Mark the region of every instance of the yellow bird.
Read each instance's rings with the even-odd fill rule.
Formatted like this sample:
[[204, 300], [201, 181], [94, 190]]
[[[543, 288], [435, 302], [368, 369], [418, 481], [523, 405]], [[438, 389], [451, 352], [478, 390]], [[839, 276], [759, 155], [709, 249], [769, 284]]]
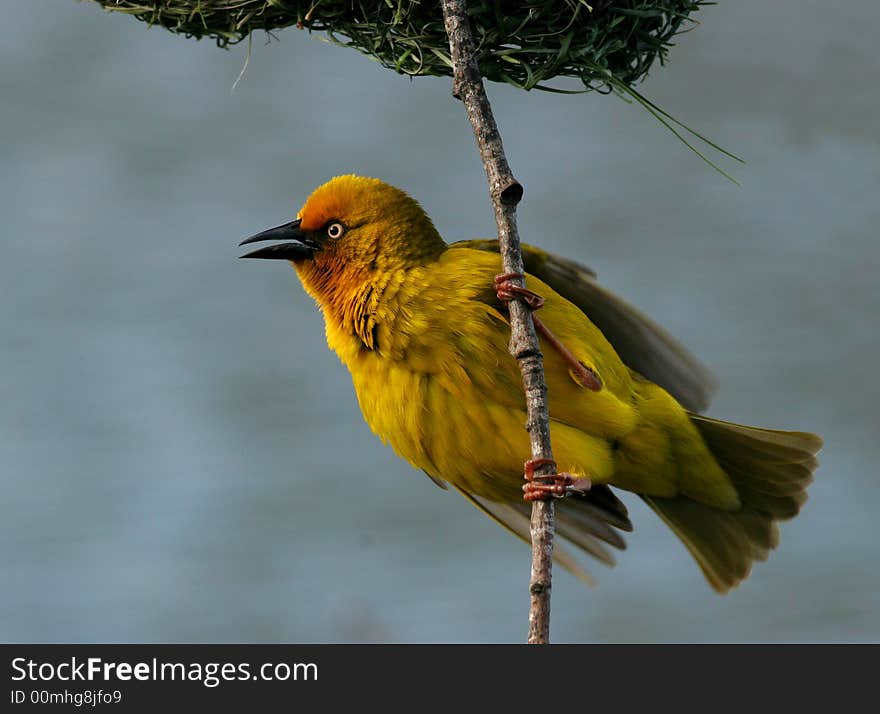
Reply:
[[[242, 242], [279, 241], [241, 257], [289, 260], [325, 317], [327, 343], [349, 370], [364, 418], [371, 428], [402, 457], [443, 487], [450, 483], [470, 501], [519, 536], [527, 540], [530, 507], [523, 499], [523, 461], [530, 454], [523, 389], [517, 362], [508, 354], [509, 316], [492, 283], [502, 267], [495, 240], [446, 244], [421, 206], [404, 192], [377, 179], [349, 175], [337, 177], [313, 191], [294, 221], [260, 233]], [[695, 414], [707, 405], [713, 384], [710, 375], [660, 327], [600, 286], [587, 268], [524, 245], [527, 287], [545, 299], [539, 314], [544, 325], [594, 378], [591, 384], [542, 336], [553, 449], [560, 470], [593, 483], [589, 490], [572, 492], [558, 503], [558, 534], [610, 566], [615, 561], [607, 546], [626, 547], [618, 530], [632, 530], [626, 509], [609, 486], [637, 493], [683, 541], [716, 591], [725, 593], [748, 575], [753, 561], [765, 559], [778, 542], [777, 521], [795, 517], [804, 501], [822, 441], [810, 433], [761, 429], [724, 422]], [[590, 578], [568, 551], [556, 547], [555, 560], [586, 581]]]

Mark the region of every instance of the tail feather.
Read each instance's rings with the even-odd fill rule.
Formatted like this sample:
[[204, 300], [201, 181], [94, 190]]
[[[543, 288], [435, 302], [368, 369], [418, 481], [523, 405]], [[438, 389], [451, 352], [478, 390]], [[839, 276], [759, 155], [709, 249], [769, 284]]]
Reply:
[[[586, 493], [558, 501], [556, 524], [559, 535], [609, 567], [615, 564], [615, 557], [605, 544], [625, 550], [625, 541], [614, 528], [626, 531], [633, 531], [626, 508], [607, 486], [597, 485]], [[493, 502], [458, 488], [464, 497], [511, 532], [526, 542], [530, 542], [530, 521], [531, 505], [524, 502], [506, 503]], [[583, 581], [591, 585], [595, 584], [593, 578], [565, 548], [556, 543], [554, 547], [554, 561]]]
[[691, 418], [709, 448], [736, 488], [742, 507], [732, 512], [712, 508], [685, 497], [665, 498], [643, 497], [646, 502], [675, 532], [695, 558], [714, 589], [723, 594], [747, 577], [754, 561], [763, 561], [778, 544], [779, 536], [776, 522], [794, 517], [807, 499], [806, 488], [812, 481], [812, 472], [818, 464], [815, 455], [822, 446], [822, 440], [814, 434], [761, 429], [730, 423], [692, 414]]
[[[599, 522], [603, 525], [608, 524], [626, 532], [632, 532], [633, 528], [626, 506], [621, 502], [610, 488], [606, 486], [594, 485], [586, 494], [574, 495], [559, 502], [559, 511], [574, 520], [586, 523], [594, 523]], [[618, 533], [611, 531], [616, 538], [620, 538]], [[606, 541], [613, 544], [618, 545], [612, 541]]]
[[[640, 496], [678, 536], [698, 563], [711, 586], [719, 593], [725, 593], [749, 576], [753, 562], [765, 560], [780, 541], [777, 522], [795, 517], [806, 500], [806, 489], [818, 464], [815, 455], [823, 444], [815, 434], [760, 429], [690, 414], [690, 418], [708, 448], [735, 488], [741, 505], [735, 512], [713, 507], [682, 495], [670, 498]], [[590, 492], [558, 501], [556, 524], [561, 537], [607, 565], [614, 565], [614, 554], [607, 546], [624, 550], [625, 543], [619, 532], [633, 530], [627, 511], [608, 486], [594, 485]], [[523, 540], [529, 541], [529, 505], [525, 503], [496, 503], [458, 489], [476, 506]], [[554, 561], [591, 585], [592, 578], [566, 549], [557, 545], [554, 551]]]
[[815, 463], [815, 455], [822, 446], [822, 441], [818, 436], [806, 432], [769, 430], [741, 425], [692, 414], [690, 419], [698, 428], [707, 444], [719, 460], [729, 458], [735, 462], [741, 461], [744, 453], [766, 463], [787, 465], [805, 463]]
[[[579, 541], [584, 533], [622, 550], [627, 547], [623, 538], [612, 526], [627, 532], [633, 530], [625, 507], [613, 494], [609, 487], [595, 486], [589, 493], [580, 496], [573, 494], [568, 498], [559, 502], [556, 511], [556, 524], [559, 534], [583, 548]], [[523, 503], [529, 513], [532, 508]], [[612, 555], [608, 564], [613, 564], [614, 560]]]
[[751, 487], [754, 491], [773, 496], [799, 495], [803, 496], [805, 487], [812, 482], [812, 473], [819, 464], [814, 458], [811, 462], [774, 464], [765, 462], [761, 464], [761, 480], [750, 479], [750, 466], [744, 466], [727, 460], [726, 470], [733, 480], [749, 481]]
[[748, 576], [753, 562], [766, 560], [771, 550], [777, 546], [779, 538], [778, 528], [772, 520], [746, 508], [734, 513], [716, 510], [683, 497], [669, 499], [649, 497], [642, 497], [645, 501], [677, 535], [682, 541], [700, 566], [710, 585], [719, 593], [724, 594]]

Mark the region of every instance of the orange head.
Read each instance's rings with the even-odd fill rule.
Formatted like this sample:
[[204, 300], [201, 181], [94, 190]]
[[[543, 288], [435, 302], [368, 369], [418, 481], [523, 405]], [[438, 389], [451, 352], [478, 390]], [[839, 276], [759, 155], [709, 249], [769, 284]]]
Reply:
[[336, 302], [340, 292], [349, 294], [392, 272], [423, 264], [437, 258], [446, 246], [430, 219], [418, 203], [404, 192], [377, 179], [345, 174], [332, 179], [315, 190], [301, 209], [296, 220], [260, 233], [242, 242], [282, 241], [242, 256], [248, 258], [286, 259], [293, 263], [306, 289], [321, 303]]

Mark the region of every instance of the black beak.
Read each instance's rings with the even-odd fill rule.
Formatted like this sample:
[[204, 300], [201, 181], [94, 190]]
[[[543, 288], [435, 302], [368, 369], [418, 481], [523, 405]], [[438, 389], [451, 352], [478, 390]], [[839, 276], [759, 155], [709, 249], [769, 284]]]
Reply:
[[264, 247], [241, 256], [243, 258], [277, 259], [295, 261], [311, 258], [319, 246], [306, 235], [300, 228], [300, 219], [293, 221], [261, 232], [242, 241], [239, 245], [244, 245], [264, 241], [284, 241], [284, 242]]

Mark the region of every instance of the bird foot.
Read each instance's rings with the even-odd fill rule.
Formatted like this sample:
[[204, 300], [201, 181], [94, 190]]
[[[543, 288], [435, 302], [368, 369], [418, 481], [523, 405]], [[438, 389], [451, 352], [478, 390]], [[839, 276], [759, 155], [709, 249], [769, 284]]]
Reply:
[[555, 469], [555, 462], [551, 459], [540, 458], [527, 461], [524, 466], [524, 476], [527, 482], [523, 485], [524, 501], [529, 502], [554, 498], [562, 498], [575, 493], [584, 493], [591, 489], [591, 482], [589, 478], [578, 477], [565, 473], [555, 473], [548, 475], [535, 475], [534, 470], [540, 467], [550, 465]]
[[533, 310], [539, 310], [544, 304], [544, 299], [538, 294], [512, 282], [515, 278], [524, 279], [524, 274], [513, 272], [495, 276], [494, 285], [498, 299], [503, 303], [508, 303], [514, 299], [520, 299], [524, 302]]

